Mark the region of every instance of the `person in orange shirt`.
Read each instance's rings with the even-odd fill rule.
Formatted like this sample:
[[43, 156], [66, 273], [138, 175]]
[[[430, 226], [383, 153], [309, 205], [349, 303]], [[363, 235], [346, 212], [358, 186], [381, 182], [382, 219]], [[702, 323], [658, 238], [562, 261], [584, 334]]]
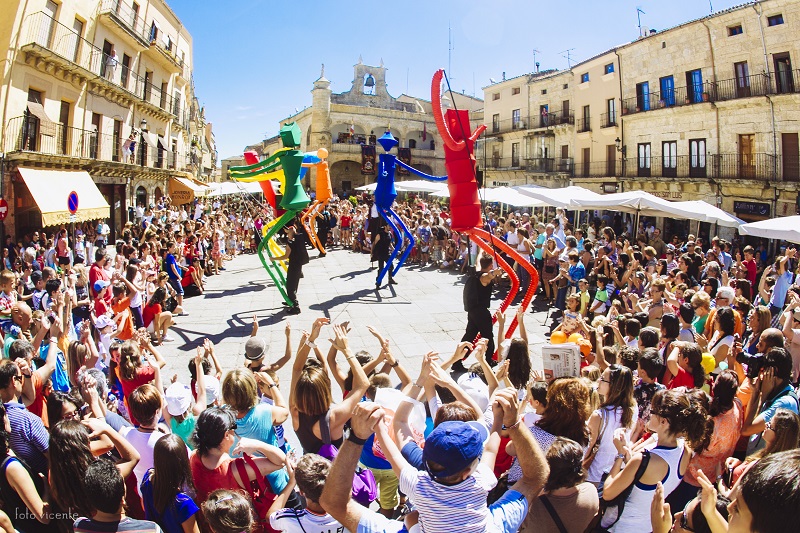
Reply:
[[123, 341], [131, 339], [133, 336], [134, 330], [132, 317], [130, 309], [130, 298], [126, 296], [127, 288], [123, 283], [115, 283], [112, 288], [113, 294], [111, 305], [112, 310], [114, 314], [113, 319], [117, 326], [117, 338]]
[[[711, 310], [705, 326], [704, 334], [709, 340], [713, 334], [713, 324], [717, 309], [724, 307], [731, 307], [735, 302], [735, 291], [732, 287], [726, 286], [721, 286], [718, 290], [715, 299], [715, 308]], [[735, 323], [734, 332], [738, 334], [740, 339], [744, 336], [745, 328], [741, 315], [738, 311], [734, 309], [734, 313]]]

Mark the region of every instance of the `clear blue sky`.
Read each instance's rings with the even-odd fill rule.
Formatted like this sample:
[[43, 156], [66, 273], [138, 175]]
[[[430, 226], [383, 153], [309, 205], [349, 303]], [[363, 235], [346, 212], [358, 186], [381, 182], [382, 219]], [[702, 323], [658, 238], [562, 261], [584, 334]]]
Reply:
[[[323, 62], [334, 93], [349, 90], [359, 54], [366, 64], [378, 65], [382, 58], [388, 70], [387, 81], [390, 94], [397, 96], [404, 93], [429, 99], [431, 76], [437, 68], [448, 66], [448, 22], [453, 40], [451, 71], [453, 89], [482, 97], [482, 87], [489, 84], [489, 77], [500, 81], [504, 70], [509, 78], [533, 70], [533, 48], [541, 69], [568, 67], [564, 51], [570, 48], [573, 64], [637, 37], [637, 5], [644, 11], [641, 25], [660, 30], [711, 13], [708, 0], [565, 0], [544, 2], [540, 0], [505, 0], [463, 1], [441, 0], [393, 2], [348, 2], [249, 0], [166, 0], [193, 36], [195, 85], [200, 103], [206, 107], [206, 119], [212, 122], [220, 158], [240, 155], [244, 147], [277, 133], [280, 120], [311, 104], [310, 90]], [[712, 0], [715, 12], [739, 4], [742, 0]]]

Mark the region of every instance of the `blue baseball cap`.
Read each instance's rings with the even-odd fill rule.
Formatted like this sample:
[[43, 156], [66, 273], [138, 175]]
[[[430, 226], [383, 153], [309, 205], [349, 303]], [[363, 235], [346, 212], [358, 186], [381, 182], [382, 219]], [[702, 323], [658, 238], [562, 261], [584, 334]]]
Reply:
[[[474, 461], [482, 456], [485, 441], [488, 437], [488, 431], [485, 426], [477, 422], [446, 421], [438, 425], [425, 440], [423, 451], [423, 459], [426, 470], [433, 479], [446, 478], [455, 475], [469, 467]], [[445, 468], [441, 470], [432, 471], [430, 467], [431, 462]]]

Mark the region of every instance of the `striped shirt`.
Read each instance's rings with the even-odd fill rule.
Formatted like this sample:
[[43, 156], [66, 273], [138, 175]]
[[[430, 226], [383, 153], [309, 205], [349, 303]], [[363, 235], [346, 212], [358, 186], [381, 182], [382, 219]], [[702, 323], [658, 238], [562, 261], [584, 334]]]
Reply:
[[269, 518], [270, 526], [274, 529], [286, 533], [343, 533], [347, 531], [341, 524], [328, 514], [322, 515], [318, 515], [311, 512], [306, 509], [298, 510], [290, 508], [285, 508], [271, 514]]
[[20, 402], [9, 402], [4, 404], [10, 424], [11, 432], [9, 436], [9, 443], [16, 456], [25, 461], [28, 466], [35, 472], [46, 476], [48, 472], [48, 463], [45, 454], [49, 448], [49, 435], [41, 419], [29, 411]]
[[473, 474], [460, 483], [452, 486], [441, 484], [431, 479], [427, 472], [417, 470], [410, 465], [402, 470], [399, 482], [401, 491], [411, 499], [419, 513], [421, 531], [429, 533], [448, 531], [456, 531], [460, 533], [480, 533], [491, 530], [492, 520], [486, 501], [488, 492], [497, 484], [497, 479], [489, 468], [481, 463]]

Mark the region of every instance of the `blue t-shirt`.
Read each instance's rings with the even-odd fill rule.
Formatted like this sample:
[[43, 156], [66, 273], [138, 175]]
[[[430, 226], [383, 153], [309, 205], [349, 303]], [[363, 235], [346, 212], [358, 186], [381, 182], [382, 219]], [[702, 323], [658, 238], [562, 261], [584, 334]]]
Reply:
[[[53, 389], [60, 392], [69, 392], [70, 388], [69, 379], [66, 370], [66, 361], [63, 353], [56, 345], [57, 360], [54, 371], [51, 376], [51, 380]], [[41, 359], [46, 360], [49, 349], [49, 343], [44, 343], [40, 346], [39, 355]]]
[[[276, 431], [273, 425], [272, 410], [272, 406], [262, 403], [260, 403], [248, 411], [246, 415], [236, 421], [237, 424], [236, 435], [241, 438], [252, 438], [274, 446], [279, 447]], [[285, 487], [288, 483], [288, 475], [284, 469], [280, 469], [266, 476], [270, 483], [275, 494], [279, 494]]]
[[411, 441], [402, 447], [401, 453], [408, 463], [418, 470], [424, 471], [425, 467], [423, 459], [423, 450], [413, 441]]
[[372, 450], [373, 448], [375, 435], [373, 433], [366, 441], [363, 447], [362, 453], [359, 461], [365, 466], [369, 468], [388, 470], [392, 469], [391, 463], [375, 455]]
[[[786, 409], [796, 414], [800, 414], [797, 400], [785, 391], [794, 389], [791, 385], [787, 385], [780, 392], [776, 393], [772, 402], [765, 405], [760, 413], [763, 414], [764, 422], [770, 422], [778, 409]], [[762, 433], [751, 436], [747, 451], [748, 455], [765, 447], [766, 443], [762, 437]]]
[[199, 508], [191, 497], [182, 492], [177, 493], [174, 501], [165, 509], [163, 513], [158, 513], [154, 504], [154, 490], [151, 478], [153, 469], [147, 471], [141, 484], [141, 491], [143, 503], [147, 520], [153, 521], [160, 525], [165, 533], [183, 533], [182, 523], [187, 520], [198, 512]]
[[180, 275], [176, 275], [175, 272], [182, 273], [181, 269], [176, 260], [174, 254], [167, 254], [166, 259], [166, 270], [170, 279], [177, 280], [181, 279]]
[[580, 279], [585, 278], [586, 272], [584, 265], [580, 261], [575, 265], [570, 266], [568, 270], [569, 275], [572, 279], [571, 285], [577, 287], [578, 282]]
[[786, 271], [783, 275], [777, 276], [770, 301], [770, 304], [781, 309], [784, 305], [786, 296], [793, 279], [793, 275], [790, 271]]

